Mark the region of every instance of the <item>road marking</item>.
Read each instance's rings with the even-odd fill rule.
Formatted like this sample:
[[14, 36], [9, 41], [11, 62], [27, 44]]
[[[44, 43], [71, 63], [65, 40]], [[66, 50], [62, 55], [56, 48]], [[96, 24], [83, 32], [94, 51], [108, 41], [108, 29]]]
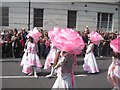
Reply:
[[34, 76], [0, 76], [0, 78], [5, 79], [12, 78], [10, 79], [15, 78], [34, 78]]
[[81, 74], [79, 75], [75, 75], [75, 77], [83, 77], [88, 75], [85, 74]]
[[[8, 79], [21, 78], [21, 79], [24, 78], [36, 78], [33, 76], [0, 76], [0, 79]], [[84, 77], [88, 75], [81, 74], [79, 75], [75, 75], [75, 77]], [[40, 76], [37, 78], [48, 78], [45, 76]], [[57, 76], [52, 76], [55, 78]]]

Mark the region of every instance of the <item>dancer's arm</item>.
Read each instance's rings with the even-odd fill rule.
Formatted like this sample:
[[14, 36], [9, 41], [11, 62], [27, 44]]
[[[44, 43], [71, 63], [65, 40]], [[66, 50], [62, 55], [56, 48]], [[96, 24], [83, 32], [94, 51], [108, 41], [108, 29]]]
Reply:
[[58, 53], [57, 51], [54, 62], [54, 68], [56, 66], [60, 55], [60, 50]]
[[109, 73], [115, 69], [115, 60], [113, 56], [112, 59], [113, 59], [111, 64], [108, 69], [108, 75], [111, 74]]
[[67, 53], [63, 52], [62, 51], [62, 55], [60, 60], [56, 65], [54, 68], [55, 69], [63, 65], [65, 65], [63, 64], [67, 61], [66, 60]]
[[87, 54], [91, 52], [93, 47], [94, 47], [94, 44], [90, 44], [87, 49], [86, 52]]

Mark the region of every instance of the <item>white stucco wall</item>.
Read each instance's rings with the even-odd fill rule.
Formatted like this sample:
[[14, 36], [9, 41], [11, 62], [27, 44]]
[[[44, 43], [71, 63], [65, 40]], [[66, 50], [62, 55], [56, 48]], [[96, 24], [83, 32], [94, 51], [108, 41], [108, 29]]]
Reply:
[[[79, 30], [84, 30], [85, 26], [88, 25], [90, 29], [91, 30], [95, 30], [97, 25], [96, 23], [97, 21], [97, 13], [100, 12], [113, 13], [113, 22], [114, 20], [113, 29], [114, 31], [118, 30], [118, 11], [114, 10], [119, 7], [117, 6], [119, 5], [113, 4], [95, 3], [76, 2], [73, 4], [70, 3], [72, 2], [43, 2], [34, 2], [36, 3], [31, 3], [31, 18], [30, 20], [31, 24], [31, 28], [33, 28], [33, 9], [36, 8], [42, 8], [44, 9], [44, 13], [43, 28], [47, 30], [48, 30], [54, 27], [54, 26], [58, 26], [62, 28], [68, 27], [67, 26], [67, 11], [70, 10], [77, 10], [77, 22], [76, 29]], [[15, 2], [13, 3], [15, 4], [6, 2], [1, 5], [5, 6], [9, 6], [10, 7], [9, 10], [9, 27], [5, 27], [8, 28], [27, 28], [28, 26], [28, 2]], [[87, 7], [84, 6], [87, 5]], [[87, 12], [84, 11], [87, 10]], [[3, 28], [5, 28], [4, 26]]]

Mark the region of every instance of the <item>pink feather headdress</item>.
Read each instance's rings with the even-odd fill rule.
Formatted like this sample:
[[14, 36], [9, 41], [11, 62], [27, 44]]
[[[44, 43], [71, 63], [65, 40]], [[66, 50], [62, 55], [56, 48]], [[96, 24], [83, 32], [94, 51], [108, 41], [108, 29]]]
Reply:
[[89, 38], [94, 44], [99, 45], [101, 39], [102, 40], [103, 39], [101, 35], [98, 33], [93, 31], [89, 34], [88, 35]]
[[120, 53], [120, 37], [119, 37], [115, 39], [110, 42], [110, 46], [113, 50], [115, 52]]
[[42, 34], [41, 35], [40, 31], [38, 31], [36, 27], [32, 30], [30, 30], [27, 36], [27, 37], [31, 36], [34, 40], [34, 42], [38, 42], [39, 38]]
[[51, 41], [53, 44], [55, 46], [59, 49], [63, 51], [69, 52], [75, 54], [80, 54], [82, 52], [82, 48], [83, 49], [85, 44], [84, 43], [83, 39], [82, 38], [75, 30], [67, 28], [63, 29], [57, 28], [53, 28], [53, 30], [48, 32], [50, 33], [49, 34]]

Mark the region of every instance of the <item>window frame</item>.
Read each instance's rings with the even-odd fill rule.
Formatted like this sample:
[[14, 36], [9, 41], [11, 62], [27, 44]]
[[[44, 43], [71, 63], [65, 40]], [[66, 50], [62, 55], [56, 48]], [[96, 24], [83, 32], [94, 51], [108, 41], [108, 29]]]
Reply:
[[[67, 28], [74, 28], [72, 29], [76, 28], [77, 20], [77, 10], [68, 10], [67, 15]], [[70, 13], [72, 13], [73, 12], [72, 16]], [[75, 17], [70, 17], [73, 16]]]
[[[34, 8], [34, 13], [33, 18], [34, 16], [33, 21], [34, 22], [33, 25], [35, 27], [43, 27], [43, 21], [44, 13], [44, 9], [42, 8]], [[40, 10], [41, 13], [39, 13]]]
[[[106, 29], [103, 31], [107, 30], [107, 32], [110, 31], [112, 31], [112, 27], [113, 27], [112, 25], [113, 21], [113, 13], [108, 13], [102, 12], [98, 12], [97, 15], [97, 29], [101, 30]], [[105, 20], [101, 20], [104, 19], [103, 14], [107, 14], [107, 20], [103, 21]], [[104, 24], [106, 21], [106, 26], [101, 26], [104, 25]], [[111, 17], [110, 18], [110, 16], [111, 16]]]
[[2, 7], [2, 26], [9, 26], [9, 7]]

